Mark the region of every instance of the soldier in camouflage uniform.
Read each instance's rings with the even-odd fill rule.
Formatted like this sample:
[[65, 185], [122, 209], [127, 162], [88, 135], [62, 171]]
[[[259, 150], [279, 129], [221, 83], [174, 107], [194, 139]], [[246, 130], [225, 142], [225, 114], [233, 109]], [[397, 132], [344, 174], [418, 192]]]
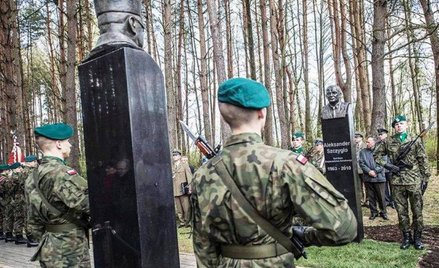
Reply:
[[4, 223], [5, 206], [4, 193], [5, 195], [4, 188], [4, 183], [6, 180], [6, 174], [9, 167], [7, 164], [1, 164], [0, 167], [0, 240], [4, 240], [5, 238], [4, 227], [3, 223]]
[[[415, 249], [424, 249], [422, 242], [423, 220], [422, 211], [423, 207], [422, 196], [426, 188], [430, 175], [431, 175], [423, 143], [420, 139], [414, 144], [405, 159], [403, 159], [405, 164], [399, 166], [395, 166], [395, 160], [401, 152], [414, 138], [407, 133], [407, 120], [405, 116], [401, 115], [395, 117], [392, 125], [397, 133], [379, 144], [375, 151], [375, 160], [393, 173], [391, 180], [392, 189], [399, 221], [399, 227], [402, 232], [403, 237], [400, 249], [407, 249], [412, 241], [411, 236], [409, 213], [409, 202], [413, 217], [414, 239], [414, 245]], [[385, 155], [388, 155], [390, 163], [386, 162]]]
[[321, 138], [317, 138], [314, 142], [314, 146], [307, 157], [309, 159], [310, 163], [314, 165], [322, 174], [326, 174], [325, 161], [324, 152], [323, 141]]
[[307, 152], [304, 147], [305, 140], [304, 137], [304, 133], [299, 131], [297, 132], [296, 132], [292, 135], [291, 148], [290, 150], [295, 153], [300, 154], [304, 155], [303, 156], [307, 155]]
[[40, 243], [31, 261], [39, 260], [42, 267], [91, 267], [87, 235], [88, 231], [85, 227], [87, 223], [79, 219], [88, 219], [90, 211], [89, 206], [87, 181], [74, 170], [66, 165], [65, 160], [70, 154], [71, 146], [68, 139], [73, 135], [73, 129], [68, 125], [59, 123], [35, 128], [34, 133], [36, 137], [36, 142], [44, 155], [38, 168], [34, 170], [27, 179], [25, 187], [29, 201], [28, 222], [30, 231]]
[[10, 242], [15, 241], [16, 244], [24, 244], [27, 242], [23, 237], [24, 215], [24, 211], [20, 208], [24, 199], [24, 195], [22, 180], [22, 167], [20, 163], [16, 162], [10, 166], [10, 170], [12, 170], [6, 181], [5, 186], [6, 205], [5, 214], [5, 227], [6, 235], [5, 242]]
[[[288, 237], [297, 236], [305, 245], [335, 245], [347, 243], [356, 237], [357, 222], [344, 197], [309, 163], [301, 163], [296, 159], [299, 155], [289, 151], [265, 145], [261, 138], [261, 131], [266, 121], [266, 109], [270, 104], [270, 98], [264, 86], [256, 81], [242, 78], [235, 78], [226, 81], [219, 86], [218, 96], [220, 111], [224, 119], [232, 128], [232, 136], [228, 138], [220, 154], [227, 169], [244, 195], [259, 213]], [[198, 267], [294, 267], [294, 255], [287, 251], [278, 251], [277, 242], [257, 225], [238, 204], [219, 176], [213, 164], [217, 156], [199, 168], [194, 177], [191, 200], [194, 212], [193, 217], [193, 243]], [[298, 214], [306, 219], [312, 226], [303, 228], [294, 228], [293, 235], [292, 217]], [[240, 256], [244, 249], [248, 253], [254, 253], [254, 258], [244, 258]], [[234, 249], [234, 257], [230, 256], [230, 248]]]
[[[26, 193], [24, 200], [24, 202], [22, 202], [22, 206], [18, 209], [20, 209], [23, 211], [24, 215], [24, 227], [26, 235], [27, 241], [26, 240], [27, 246], [28, 247], [33, 247], [38, 246], [38, 242], [36, 242], [29, 230], [28, 221], [27, 209], [29, 205], [29, 199]], [[37, 157], [33, 155], [30, 155], [25, 157], [25, 161], [21, 177], [23, 181], [23, 193], [24, 191], [24, 185], [26, 180], [33, 171], [37, 166], [38, 165], [37, 161]]]

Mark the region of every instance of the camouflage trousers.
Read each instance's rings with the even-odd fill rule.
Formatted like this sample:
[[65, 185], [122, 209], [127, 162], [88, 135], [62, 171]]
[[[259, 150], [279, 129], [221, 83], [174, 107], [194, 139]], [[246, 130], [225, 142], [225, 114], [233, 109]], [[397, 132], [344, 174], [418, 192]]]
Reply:
[[68, 267], [83, 268], [87, 268], [91, 267], [88, 243], [84, 230], [75, 229], [67, 233], [45, 233], [35, 254], [31, 259], [31, 261], [39, 260], [41, 267], [48, 268]]
[[4, 228], [3, 224], [4, 220], [3, 222], [4, 216], [4, 207], [1, 203], [0, 205], [0, 232], [3, 232]]
[[24, 201], [22, 200], [13, 200], [6, 206], [5, 211], [4, 224], [5, 228], [4, 232], [12, 232], [16, 235], [22, 235], [23, 230], [24, 226], [25, 216], [25, 212]]
[[422, 232], [423, 228], [423, 217], [422, 212], [423, 206], [422, 195], [420, 187], [420, 183], [415, 185], [392, 185], [392, 192], [394, 200], [396, 204], [396, 208], [398, 216], [399, 223], [399, 227], [402, 232], [410, 232], [409, 203], [413, 216], [413, 225], [414, 231]]

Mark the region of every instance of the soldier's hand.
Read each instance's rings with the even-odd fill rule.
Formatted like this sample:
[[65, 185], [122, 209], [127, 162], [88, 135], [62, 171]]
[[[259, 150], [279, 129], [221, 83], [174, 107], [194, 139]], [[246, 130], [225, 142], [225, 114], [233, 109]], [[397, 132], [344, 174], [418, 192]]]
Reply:
[[305, 233], [308, 227], [309, 226], [303, 226], [299, 225], [297, 226], [293, 226], [293, 236], [297, 238], [304, 246], [309, 246], [309, 243], [306, 242], [305, 237]]
[[428, 182], [424, 181], [422, 181], [421, 184], [421, 192], [423, 196], [428, 186]]
[[398, 173], [400, 170], [401, 169], [397, 166], [389, 163], [386, 163], [384, 166], [385, 168], [393, 173]]
[[375, 171], [372, 170], [367, 173], [372, 177], [377, 177], [377, 175]]

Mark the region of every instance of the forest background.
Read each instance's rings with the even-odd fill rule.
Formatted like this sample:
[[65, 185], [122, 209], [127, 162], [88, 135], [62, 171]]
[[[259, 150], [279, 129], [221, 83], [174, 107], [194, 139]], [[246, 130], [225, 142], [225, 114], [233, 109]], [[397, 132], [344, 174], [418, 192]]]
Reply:
[[[343, 91], [344, 100], [353, 104], [356, 130], [374, 136], [378, 127], [390, 128], [394, 115], [405, 114], [409, 119], [411, 133], [418, 133], [430, 123], [436, 123], [424, 141], [430, 161], [437, 167], [439, 146], [437, 134], [439, 79], [439, 0], [360, 0], [241, 0], [163, 0], [159, 1], [143, 0], [143, 12], [145, 20], [145, 51], [149, 53], [163, 70], [166, 89], [170, 148], [181, 148], [185, 153], [195, 150], [177, 122], [183, 120], [197, 133], [202, 134], [212, 144], [223, 143], [230, 132], [220, 118], [216, 100], [217, 85], [231, 77], [248, 77], [262, 82], [270, 92], [272, 100], [263, 134], [266, 144], [289, 148], [292, 132], [304, 131], [308, 144], [321, 135], [320, 110], [325, 103], [324, 88], [337, 83]], [[77, 67], [92, 48], [99, 34], [92, 1], [86, 0], [0, 0], [0, 162], [5, 162], [12, 150], [14, 133], [25, 154], [34, 154], [38, 152], [32, 140], [34, 127], [45, 123], [64, 122], [71, 124], [77, 130], [71, 140], [73, 145], [70, 165], [84, 171], [85, 159]]]

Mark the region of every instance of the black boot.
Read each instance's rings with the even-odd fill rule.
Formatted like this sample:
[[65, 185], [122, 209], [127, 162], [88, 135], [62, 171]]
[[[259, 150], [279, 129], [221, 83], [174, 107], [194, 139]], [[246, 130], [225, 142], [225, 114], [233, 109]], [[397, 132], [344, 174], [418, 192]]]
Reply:
[[39, 243], [38, 242], [34, 240], [32, 235], [27, 235], [27, 247], [34, 247], [38, 246]]
[[411, 243], [411, 233], [409, 232], [404, 232], [403, 234], [403, 238], [402, 242], [400, 246], [400, 249], [408, 249]]
[[422, 242], [422, 232], [418, 231], [415, 231], [414, 236], [414, 245], [415, 249], [419, 250], [423, 250], [424, 248], [424, 246]]
[[15, 238], [13, 237], [12, 232], [6, 232], [5, 239], [6, 244], [7, 242], [11, 242], [15, 241]]
[[27, 243], [27, 239], [24, 238], [23, 235], [19, 234], [20, 235], [16, 235], [15, 240], [15, 244], [25, 244]]
[[372, 213], [370, 217], [369, 216], [369, 220], [373, 220], [379, 215], [376, 213]]
[[5, 238], [5, 233], [4, 235], [3, 231], [0, 231], [0, 240], [4, 240]]

